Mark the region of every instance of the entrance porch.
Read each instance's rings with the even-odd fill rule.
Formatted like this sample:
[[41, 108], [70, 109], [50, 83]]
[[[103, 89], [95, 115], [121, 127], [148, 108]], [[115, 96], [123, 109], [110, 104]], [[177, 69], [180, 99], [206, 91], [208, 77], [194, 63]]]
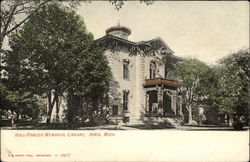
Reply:
[[169, 80], [160, 78], [156, 78], [154, 79], [149, 79], [145, 80], [144, 86], [145, 92], [145, 117], [173, 117], [177, 116], [180, 111], [177, 111], [177, 100], [178, 96], [177, 95], [177, 91], [176, 91], [179, 84], [177, 81]]

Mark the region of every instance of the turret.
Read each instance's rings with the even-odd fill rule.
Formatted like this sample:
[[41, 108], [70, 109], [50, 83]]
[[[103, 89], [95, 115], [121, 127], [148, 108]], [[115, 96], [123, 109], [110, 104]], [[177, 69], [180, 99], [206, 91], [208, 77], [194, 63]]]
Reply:
[[122, 26], [121, 27], [119, 22], [117, 26], [113, 26], [109, 28], [106, 30], [106, 34], [109, 34], [120, 38], [125, 39], [127, 40], [129, 35], [131, 34], [131, 30], [129, 28]]

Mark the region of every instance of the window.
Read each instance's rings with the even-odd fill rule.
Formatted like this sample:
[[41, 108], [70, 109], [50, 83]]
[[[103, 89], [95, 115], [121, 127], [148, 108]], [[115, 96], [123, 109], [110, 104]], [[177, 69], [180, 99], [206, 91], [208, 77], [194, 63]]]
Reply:
[[117, 105], [113, 105], [112, 108], [112, 115], [114, 116], [118, 115], [118, 106]]
[[157, 71], [156, 67], [156, 63], [153, 61], [151, 61], [150, 66], [150, 79], [154, 79], [156, 76], [156, 69]]
[[168, 76], [168, 69], [166, 65], [165, 67], [165, 78], [169, 77]]
[[129, 117], [123, 117], [123, 121], [124, 123], [128, 123], [129, 121]]
[[123, 91], [123, 110], [128, 110], [128, 98], [129, 92], [127, 91]]
[[128, 79], [129, 79], [129, 61], [125, 61], [124, 59], [123, 64], [123, 78]]

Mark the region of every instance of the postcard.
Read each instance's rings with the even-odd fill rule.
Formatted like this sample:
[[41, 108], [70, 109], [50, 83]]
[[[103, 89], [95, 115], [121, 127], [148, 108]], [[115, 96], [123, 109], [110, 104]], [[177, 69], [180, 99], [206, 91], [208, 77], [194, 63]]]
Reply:
[[249, 161], [249, 68], [250, 63], [249, 44], [249, 5], [247, 1], [124, 1], [120, 0], [102, 1], [6, 1], [1, 2], [1, 81], [0, 85], [1, 101], [1, 161], [99, 161]]

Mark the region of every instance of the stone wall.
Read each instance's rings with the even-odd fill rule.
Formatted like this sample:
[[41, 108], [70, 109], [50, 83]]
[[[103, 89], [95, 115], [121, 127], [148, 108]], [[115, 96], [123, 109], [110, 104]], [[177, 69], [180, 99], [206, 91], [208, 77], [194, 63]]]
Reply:
[[[113, 118], [117, 118], [122, 119], [119, 117], [127, 116], [131, 116], [131, 114], [134, 114], [135, 108], [134, 110], [135, 97], [136, 93], [135, 90], [136, 70], [136, 57], [134, 56], [129, 56], [127, 49], [124, 47], [121, 49], [116, 49], [115, 53], [108, 50], [104, 53], [107, 55], [109, 61], [109, 65], [111, 68], [112, 73], [113, 77], [111, 82], [110, 83], [109, 101], [109, 105], [112, 109], [113, 104], [118, 106], [118, 116], [117, 116]], [[123, 91], [125, 91], [129, 92], [128, 101], [128, 111], [124, 112], [123, 109]], [[123, 62], [124, 60], [129, 62], [129, 77], [128, 79], [124, 78], [123, 77]]]
[[[165, 72], [165, 66], [162, 64], [160, 56], [144, 56], [139, 54], [130, 56], [126, 47], [116, 47], [115, 51], [108, 50], [104, 53], [108, 56], [109, 64], [112, 70], [113, 78], [110, 84], [110, 92], [109, 105], [112, 109], [113, 104], [118, 106], [118, 115], [113, 117], [115, 119], [120, 119], [120, 120], [124, 117], [129, 117], [130, 122], [137, 122], [141, 120], [144, 116], [146, 103], [145, 99], [146, 91], [143, 86], [145, 79], [149, 79], [150, 63], [151, 61], [155, 61], [157, 65], [157, 73], [156, 77], [160, 77], [164, 78]], [[123, 110], [123, 91], [129, 91], [129, 95], [128, 112]], [[129, 79], [123, 79], [123, 60], [129, 61]], [[175, 105], [173, 107], [175, 110]]]

